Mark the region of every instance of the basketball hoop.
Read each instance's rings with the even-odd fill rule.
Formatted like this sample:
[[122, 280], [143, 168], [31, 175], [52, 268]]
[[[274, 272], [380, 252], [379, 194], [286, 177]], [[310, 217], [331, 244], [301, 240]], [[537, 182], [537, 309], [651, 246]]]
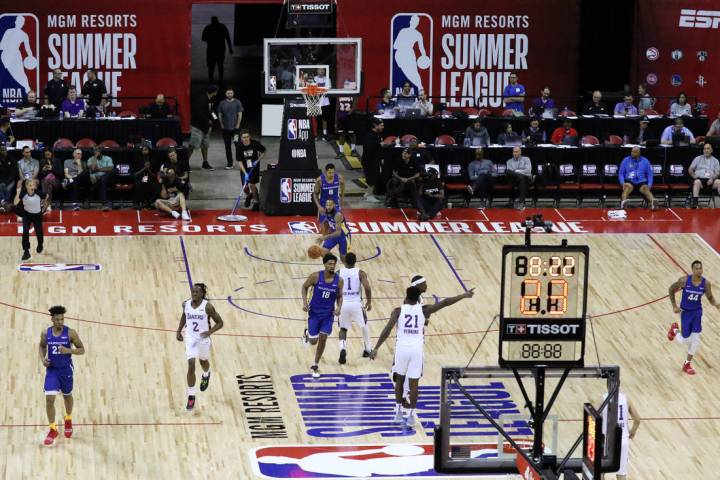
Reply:
[[321, 104], [327, 93], [328, 89], [323, 87], [320, 87], [315, 84], [310, 83], [300, 88], [299, 89], [306, 104], [307, 112], [308, 116], [316, 117], [322, 114]]

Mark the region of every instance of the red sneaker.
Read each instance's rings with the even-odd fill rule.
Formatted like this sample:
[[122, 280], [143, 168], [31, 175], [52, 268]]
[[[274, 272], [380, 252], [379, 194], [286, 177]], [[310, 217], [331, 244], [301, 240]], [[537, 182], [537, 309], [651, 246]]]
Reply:
[[683, 371], [689, 375], [695, 375], [696, 373], [691, 364], [691, 363], [686, 361], [683, 366], [682, 368], [682, 372]]
[[668, 329], [667, 337], [669, 341], [673, 341], [676, 336], [676, 331], [679, 327], [677, 322], [673, 322], [675, 323], [672, 323], [669, 330]]
[[44, 445], [47, 446], [52, 446], [54, 442], [55, 438], [57, 438], [59, 435], [58, 431], [53, 429], [50, 429], [44, 441]]
[[67, 439], [71, 437], [73, 432], [72, 421], [68, 419], [64, 421], [64, 435]]

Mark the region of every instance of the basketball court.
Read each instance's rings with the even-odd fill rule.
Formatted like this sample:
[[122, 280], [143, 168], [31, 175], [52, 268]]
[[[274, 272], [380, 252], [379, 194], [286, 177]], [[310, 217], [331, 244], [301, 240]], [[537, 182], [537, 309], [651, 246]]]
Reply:
[[[3, 338], [0, 349], [8, 362], [4, 376], [6, 401], [1, 406], [0, 440], [6, 446], [0, 476], [7, 478], [47, 478], [61, 473], [68, 478], [157, 478], [164, 476], [242, 478], [320, 478], [317, 464], [332, 465], [326, 475], [342, 477], [342, 472], [394, 472], [385, 479], [432, 471], [432, 429], [437, 423], [441, 366], [465, 365], [489, 328], [471, 366], [498, 365], [497, 324], [491, 320], [498, 313], [500, 251], [504, 244], [522, 244], [519, 211], [452, 209], [444, 220], [420, 223], [406, 218], [409, 212], [356, 210], [346, 213], [353, 233], [352, 246], [372, 282], [374, 302], [369, 317], [371, 336], [377, 338], [391, 310], [400, 304], [410, 277], [420, 273], [428, 279], [427, 298], [442, 299], [476, 287], [476, 296], [432, 316], [428, 329], [418, 411], [421, 424], [409, 431], [392, 424], [394, 401], [389, 375], [393, 341], [382, 348], [375, 362], [363, 357], [359, 332], [350, 332], [347, 365], [337, 364], [338, 348], [335, 331], [320, 366], [320, 381], [310, 377], [311, 351], [300, 342], [305, 320], [299, 290], [308, 274], [322, 267], [305, 256], [316, 224], [291, 217], [252, 216], [241, 225], [216, 222], [217, 211], [195, 212], [192, 224], [170, 221], [146, 212], [65, 212], [62, 224], [50, 222], [45, 251], [20, 268], [18, 226], [10, 222], [0, 225], [4, 286], [1, 299]], [[667, 326], [675, 319], [666, 296], [669, 284], [687, 272], [692, 259], [703, 261], [707, 278], [717, 283], [720, 264], [713, 211], [631, 211], [627, 221], [607, 221], [607, 212], [592, 209], [556, 211], [540, 210], [559, 233], [536, 233], [534, 244], [558, 244], [561, 238], [590, 247], [589, 310], [597, 348], [588, 333], [586, 365], [620, 365], [621, 386], [644, 420], [631, 446], [630, 474], [634, 478], [702, 478], [720, 467], [712, 452], [720, 420], [712, 399], [720, 394], [713, 350], [720, 344], [713, 307], [706, 309], [703, 343], [695, 364], [699, 374], [692, 378], [680, 372], [685, 349], [666, 341]], [[42, 384], [44, 371], [37, 357], [38, 335], [49, 326], [48, 307], [60, 303], [67, 307], [66, 324], [78, 330], [88, 354], [75, 358], [75, 433], [70, 441], [61, 436], [51, 450], [41, 446], [46, 427]], [[226, 324], [213, 338], [212, 379], [208, 391], [199, 394], [195, 412], [185, 412], [186, 364], [183, 344], [174, 339], [182, 305], [193, 282], [207, 283], [211, 300]], [[552, 412], [557, 418], [560, 451], [581, 432], [582, 404], [587, 400], [599, 405], [601, 390], [571, 382], [562, 392]], [[462, 441], [485, 453], [497, 451], [497, 435], [477, 412], [469, 412], [458, 432]], [[504, 399], [504, 413], [526, 414], [518, 387], [511, 380], [473, 385], [489, 399]], [[371, 461], [381, 457], [398, 461], [385, 471]], [[517, 428], [518, 440], [528, 437], [527, 429]]]

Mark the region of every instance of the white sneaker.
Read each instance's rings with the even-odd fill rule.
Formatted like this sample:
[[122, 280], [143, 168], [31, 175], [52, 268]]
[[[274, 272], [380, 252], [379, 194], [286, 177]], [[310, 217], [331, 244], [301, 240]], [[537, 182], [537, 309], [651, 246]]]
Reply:
[[403, 424], [405, 422], [402, 410], [401, 408], [400, 410], [396, 411], [393, 421], [393, 423], [398, 424]]
[[317, 379], [320, 378], [319, 368], [318, 365], [312, 365], [311, 368], [311, 374], [313, 379]]
[[405, 426], [408, 428], [413, 428], [413, 427], [415, 424], [415, 415], [413, 414], [408, 414], [407, 418], [406, 416], [405, 419]]
[[176, 211], [171, 211], [171, 215], [176, 219], [180, 218], [180, 213], [179, 213]]
[[191, 219], [187, 210], [183, 210], [182, 213], [182, 220], [186, 221], [190, 221]]

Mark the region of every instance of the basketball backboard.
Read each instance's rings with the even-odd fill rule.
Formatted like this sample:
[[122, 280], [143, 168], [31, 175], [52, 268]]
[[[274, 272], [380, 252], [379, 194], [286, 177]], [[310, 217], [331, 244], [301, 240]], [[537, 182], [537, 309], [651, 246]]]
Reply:
[[360, 38], [274, 38], [264, 40], [263, 58], [264, 80], [264, 95], [269, 96], [300, 96], [298, 89], [310, 82], [329, 89], [327, 95], [346, 96], [360, 94], [361, 87], [362, 42]]

